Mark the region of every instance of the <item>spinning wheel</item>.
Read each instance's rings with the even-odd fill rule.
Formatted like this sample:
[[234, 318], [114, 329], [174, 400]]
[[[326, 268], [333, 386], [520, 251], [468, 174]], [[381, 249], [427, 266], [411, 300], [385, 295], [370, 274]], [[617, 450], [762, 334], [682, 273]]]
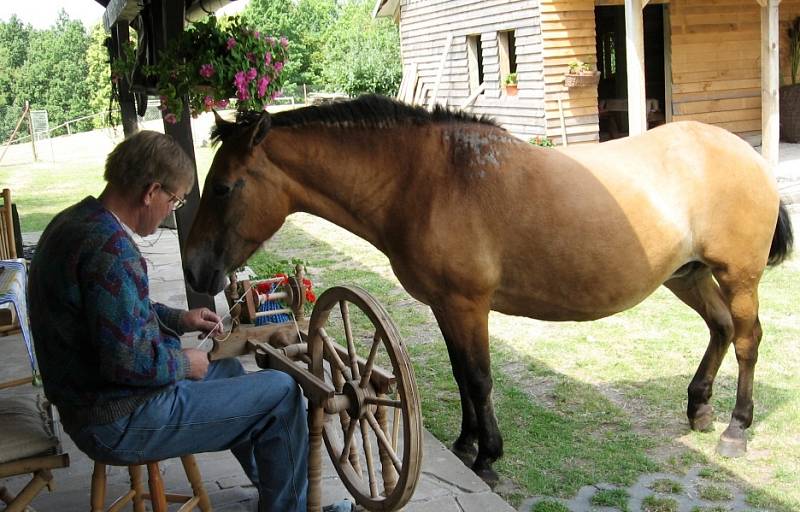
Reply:
[[362, 288], [341, 286], [329, 289], [319, 297], [311, 316], [308, 339], [309, 369], [314, 376], [325, 380], [335, 388], [335, 397], [319, 407], [316, 414], [311, 410], [310, 467], [320, 458], [320, 434], [324, 439], [327, 450], [340, 477], [357, 502], [369, 510], [378, 511], [396, 510], [407, 503], [414, 491], [420, 473], [422, 425], [419, 413], [419, 400], [411, 364], [396, 328], [383, 307]]

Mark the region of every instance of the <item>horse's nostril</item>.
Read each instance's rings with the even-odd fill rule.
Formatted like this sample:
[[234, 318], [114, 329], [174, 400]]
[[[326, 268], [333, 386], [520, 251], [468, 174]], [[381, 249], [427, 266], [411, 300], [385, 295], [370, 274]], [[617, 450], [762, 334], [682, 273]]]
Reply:
[[227, 196], [230, 192], [231, 188], [223, 183], [214, 183], [212, 188], [215, 195], [221, 197]]
[[194, 289], [196, 289], [196, 279], [192, 271], [188, 266], [184, 266], [184, 270], [183, 268], [185, 278], [189, 285]]

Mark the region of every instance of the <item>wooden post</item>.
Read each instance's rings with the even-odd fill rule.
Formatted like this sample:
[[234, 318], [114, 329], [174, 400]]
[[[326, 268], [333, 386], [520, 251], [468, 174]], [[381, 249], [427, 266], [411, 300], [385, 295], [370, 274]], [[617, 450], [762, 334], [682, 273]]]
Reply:
[[[183, 104], [184, 108], [182, 118], [173, 125], [164, 121], [164, 131], [179, 143], [195, 165], [195, 178], [193, 187], [186, 196], [186, 205], [175, 212], [178, 231], [179, 244], [182, 254], [186, 243], [190, 229], [198, 209], [200, 196], [191, 126], [191, 116], [188, 104], [188, 97], [183, 97]], [[156, 36], [156, 52], [163, 48], [183, 31], [184, 25], [184, 3], [167, 0], [157, 0], [150, 4], [155, 20], [155, 26], [162, 29], [161, 37]], [[186, 290], [187, 303], [189, 308], [207, 307], [215, 311], [214, 297], [196, 292], [186, 283]]]
[[35, 135], [29, 103], [26, 99], [25, 104], [25, 110], [27, 114], [27, 117], [29, 132], [31, 139], [31, 145], [34, 161], [38, 161], [36, 147]]
[[779, 159], [779, 54], [779, 8], [780, 0], [757, 0], [761, 7], [761, 82], [762, 110], [762, 154], [773, 170], [777, 166]]
[[626, 37], [628, 106], [629, 132], [631, 136], [643, 133], [647, 130], [646, 118], [647, 114], [646, 107], [644, 62], [643, 11], [645, 3], [641, 0], [625, 0], [625, 17]]
[[[138, 131], [138, 120], [133, 95], [131, 94], [128, 82], [124, 79], [120, 79], [118, 85], [118, 91], [124, 136], [126, 138], [134, 134]], [[129, 42], [129, 28], [126, 21], [122, 21], [115, 24], [111, 29], [111, 44], [110, 53], [113, 60], [119, 59], [122, 55], [123, 49], [121, 44]]]

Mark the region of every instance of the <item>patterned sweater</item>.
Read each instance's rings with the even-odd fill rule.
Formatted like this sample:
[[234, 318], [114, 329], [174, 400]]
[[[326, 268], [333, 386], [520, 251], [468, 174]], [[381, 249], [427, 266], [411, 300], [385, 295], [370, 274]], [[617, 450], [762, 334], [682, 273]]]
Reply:
[[58, 214], [46, 228], [39, 242], [30, 268], [28, 300], [31, 326], [46, 395], [58, 408], [67, 431], [76, 430], [85, 424], [106, 424], [131, 413], [139, 405], [184, 378], [189, 368], [188, 360], [181, 350], [178, 325], [181, 312], [150, 301], [146, 264], [135, 244], [112, 213], [93, 197], [88, 198]]

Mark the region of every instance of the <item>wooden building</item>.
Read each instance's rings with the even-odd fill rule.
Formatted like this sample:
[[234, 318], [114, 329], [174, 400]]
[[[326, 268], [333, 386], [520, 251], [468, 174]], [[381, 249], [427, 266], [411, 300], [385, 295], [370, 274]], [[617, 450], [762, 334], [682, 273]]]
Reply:
[[[800, 12], [799, 0], [377, 0], [375, 16], [392, 16], [400, 26], [405, 98], [428, 104], [445, 102], [451, 106], [470, 106], [475, 113], [491, 115], [511, 132], [525, 139], [544, 134], [556, 143], [592, 142], [638, 132], [664, 121], [691, 119], [719, 125], [758, 145], [765, 137], [765, 151], [777, 151], [777, 95], [779, 84], [788, 83], [787, 26]], [[579, 59], [601, 71], [598, 85], [567, 87], [564, 79], [570, 63]], [[506, 76], [515, 71], [518, 77], [518, 95], [510, 96], [502, 86]]]

